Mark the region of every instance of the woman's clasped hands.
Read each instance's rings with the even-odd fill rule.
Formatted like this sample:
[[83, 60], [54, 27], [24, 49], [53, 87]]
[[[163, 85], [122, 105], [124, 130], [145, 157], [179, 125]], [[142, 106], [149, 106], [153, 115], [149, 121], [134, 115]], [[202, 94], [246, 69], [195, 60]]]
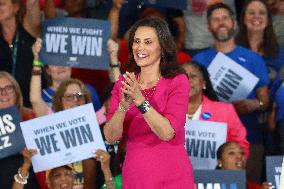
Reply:
[[139, 83], [134, 73], [132, 71], [131, 73], [127, 72], [123, 75], [123, 76], [125, 80], [123, 81], [121, 81], [123, 86], [121, 89], [122, 96], [121, 98], [120, 107], [121, 105], [123, 109], [127, 110], [133, 101], [136, 104], [134, 105], [139, 105], [144, 102], [145, 99], [141, 92], [141, 88]]

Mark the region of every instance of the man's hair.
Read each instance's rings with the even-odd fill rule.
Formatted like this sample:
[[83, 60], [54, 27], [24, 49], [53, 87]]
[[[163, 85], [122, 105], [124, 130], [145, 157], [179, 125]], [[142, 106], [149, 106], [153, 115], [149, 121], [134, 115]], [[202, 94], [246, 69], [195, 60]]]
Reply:
[[218, 3], [214, 4], [208, 7], [207, 12], [207, 20], [209, 21], [211, 18], [213, 12], [218, 9], [224, 9], [228, 11], [231, 18], [234, 19], [235, 19], [235, 15], [233, 11], [227, 4], [223, 3]]

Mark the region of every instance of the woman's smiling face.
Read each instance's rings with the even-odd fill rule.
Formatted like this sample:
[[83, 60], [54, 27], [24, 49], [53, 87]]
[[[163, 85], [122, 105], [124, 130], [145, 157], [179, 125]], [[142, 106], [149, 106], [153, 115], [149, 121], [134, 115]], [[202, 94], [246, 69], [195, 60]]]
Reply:
[[247, 8], [245, 11], [245, 13], [244, 22], [248, 30], [249, 31], [253, 31], [257, 32], [258, 31], [263, 32], [267, 26], [268, 24], [268, 11], [263, 3], [259, 1], [252, 1], [247, 7]]
[[159, 66], [161, 58], [161, 48], [157, 34], [154, 28], [146, 26], [141, 26], [139, 27], [138, 27], [135, 33], [132, 47], [133, 51], [134, 58], [138, 66], [142, 68], [145, 67]]
[[0, 0], [0, 23], [2, 23], [9, 20], [17, 18], [16, 17], [16, 15], [19, 10], [19, 5], [16, 3], [13, 4], [12, 0]]
[[225, 170], [240, 170], [245, 169], [245, 161], [244, 152], [238, 143], [232, 142], [225, 147], [220, 159], [218, 161], [219, 164], [221, 164], [221, 168]]
[[15, 105], [16, 101], [16, 95], [15, 88], [12, 83], [11, 81], [4, 77], [1, 77], [0, 80], [0, 89], [1, 87], [0, 94], [0, 109], [11, 107], [11, 106]]
[[67, 87], [63, 97], [62, 98], [62, 105], [64, 110], [78, 106], [82, 105], [86, 103], [85, 93], [84, 95], [80, 87], [80, 86], [74, 83], [73, 84], [69, 84]]
[[60, 168], [56, 168], [50, 172], [51, 176], [50, 174], [48, 177], [47, 183], [50, 189], [72, 189], [73, 185], [74, 178], [74, 174], [73, 171], [68, 169], [64, 167], [58, 167]]

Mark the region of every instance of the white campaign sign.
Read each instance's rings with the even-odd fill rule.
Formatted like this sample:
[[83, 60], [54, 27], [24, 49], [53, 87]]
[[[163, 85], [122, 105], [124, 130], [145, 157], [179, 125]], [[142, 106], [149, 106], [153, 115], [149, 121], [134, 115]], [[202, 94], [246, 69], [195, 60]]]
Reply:
[[210, 79], [213, 85], [213, 87], [221, 101], [226, 101], [230, 102], [245, 99], [250, 93], [257, 84], [259, 80], [256, 76], [243, 67], [227, 56], [219, 52], [207, 68], [210, 75]]
[[35, 173], [36, 172], [47, 170], [52, 168], [87, 159], [94, 156], [93, 152], [98, 149], [102, 149], [105, 150], [105, 147], [100, 130], [92, 104], [88, 104], [84, 105], [38, 118], [29, 121], [21, 122], [21, 127], [27, 148], [32, 149], [37, 149], [38, 153], [32, 158], [32, 162]]
[[186, 139], [185, 147], [192, 163], [193, 169], [215, 169], [217, 162], [216, 153], [219, 146], [226, 142], [227, 132], [227, 125], [226, 123], [207, 121], [191, 120], [187, 119], [185, 127], [185, 141]]

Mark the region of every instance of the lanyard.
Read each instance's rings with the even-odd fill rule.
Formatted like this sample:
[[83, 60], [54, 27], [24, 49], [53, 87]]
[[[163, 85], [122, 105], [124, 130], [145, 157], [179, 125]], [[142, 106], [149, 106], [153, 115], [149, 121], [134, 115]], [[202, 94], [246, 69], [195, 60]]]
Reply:
[[16, 36], [16, 38], [14, 42], [12, 53], [12, 64], [13, 62], [12, 67], [12, 74], [15, 78], [16, 66], [17, 56], [18, 44], [19, 38], [19, 34], [17, 31]]

